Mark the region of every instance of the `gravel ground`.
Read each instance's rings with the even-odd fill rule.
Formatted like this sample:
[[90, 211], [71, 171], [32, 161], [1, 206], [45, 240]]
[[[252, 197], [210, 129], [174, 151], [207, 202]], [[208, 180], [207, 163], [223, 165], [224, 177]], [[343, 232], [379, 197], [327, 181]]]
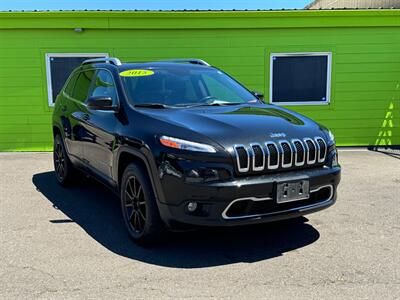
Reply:
[[257, 298], [340, 299], [400, 299], [400, 152], [353, 151], [345, 150], [339, 153], [343, 170], [337, 203], [331, 208], [308, 216], [301, 222], [283, 222], [247, 227], [223, 229], [211, 229], [194, 232], [172, 233], [164, 244], [150, 249], [140, 248], [131, 242], [123, 226], [117, 199], [104, 187], [90, 180], [83, 180], [80, 185], [67, 189], [58, 186], [53, 175], [51, 153], [0, 153], [0, 299], [23, 298], [133, 298], [137, 299], [160, 298], [228, 298], [251, 299]]

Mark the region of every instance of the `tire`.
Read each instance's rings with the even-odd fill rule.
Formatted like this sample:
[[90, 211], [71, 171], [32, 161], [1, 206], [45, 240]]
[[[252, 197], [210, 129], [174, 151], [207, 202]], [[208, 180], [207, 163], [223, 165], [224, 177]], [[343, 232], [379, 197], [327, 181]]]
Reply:
[[53, 155], [53, 159], [55, 174], [57, 180], [59, 184], [63, 186], [67, 186], [71, 184], [76, 173], [76, 171], [74, 167], [69, 159], [61, 137], [58, 133], [54, 138]]
[[125, 169], [122, 178], [120, 199], [121, 197], [121, 207], [124, 221], [131, 238], [137, 243], [143, 245], [149, 245], [160, 241], [163, 232], [165, 232], [165, 226], [160, 217], [158, 208], [152, 187], [147, 174], [146, 170], [131, 162]]

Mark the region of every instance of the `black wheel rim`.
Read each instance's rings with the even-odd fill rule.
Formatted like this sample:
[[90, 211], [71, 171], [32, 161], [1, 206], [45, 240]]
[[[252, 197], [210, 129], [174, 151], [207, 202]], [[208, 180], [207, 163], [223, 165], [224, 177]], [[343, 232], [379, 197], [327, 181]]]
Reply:
[[54, 150], [54, 157], [55, 171], [59, 180], [63, 180], [65, 175], [65, 158], [61, 143], [57, 143]]
[[129, 225], [133, 231], [137, 234], [139, 234], [143, 232], [146, 222], [146, 205], [142, 186], [134, 175], [128, 178], [125, 189], [124, 203], [125, 213]]

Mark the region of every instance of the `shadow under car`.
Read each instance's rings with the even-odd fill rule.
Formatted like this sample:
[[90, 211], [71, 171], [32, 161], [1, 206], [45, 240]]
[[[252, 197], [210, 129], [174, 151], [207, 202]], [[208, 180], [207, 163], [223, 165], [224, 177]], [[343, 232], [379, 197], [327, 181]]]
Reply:
[[54, 172], [46, 172], [33, 175], [32, 181], [38, 190], [52, 203], [54, 208], [64, 213], [68, 217], [58, 220], [48, 220], [55, 226], [67, 226], [71, 222], [75, 222], [80, 226], [94, 239], [112, 252], [122, 256], [151, 264], [169, 267], [182, 268], [198, 268], [223, 265], [244, 262], [251, 263], [279, 256], [286, 252], [306, 246], [318, 240], [320, 234], [314, 227], [307, 223], [307, 219], [303, 217], [297, 219], [257, 225], [223, 228], [203, 228], [193, 231], [168, 233], [163, 242], [150, 248], [144, 248], [137, 245], [131, 240], [125, 228], [122, 216], [118, 197], [102, 185], [91, 179], [85, 179], [72, 187], [64, 188], [57, 183]]

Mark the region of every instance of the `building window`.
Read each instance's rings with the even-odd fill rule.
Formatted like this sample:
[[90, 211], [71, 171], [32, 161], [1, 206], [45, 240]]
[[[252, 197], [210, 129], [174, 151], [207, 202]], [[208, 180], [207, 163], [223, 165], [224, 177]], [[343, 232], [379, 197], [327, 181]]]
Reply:
[[82, 63], [85, 59], [95, 58], [108, 57], [108, 54], [104, 53], [46, 53], [46, 69], [48, 92], [48, 100], [49, 106], [53, 106], [55, 101], [58, 94], [61, 90], [72, 71]]
[[270, 103], [282, 105], [321, 104], [329, 104], [330, 98], [331, 70], [331, 53], [272, 53], [270, 63]]

